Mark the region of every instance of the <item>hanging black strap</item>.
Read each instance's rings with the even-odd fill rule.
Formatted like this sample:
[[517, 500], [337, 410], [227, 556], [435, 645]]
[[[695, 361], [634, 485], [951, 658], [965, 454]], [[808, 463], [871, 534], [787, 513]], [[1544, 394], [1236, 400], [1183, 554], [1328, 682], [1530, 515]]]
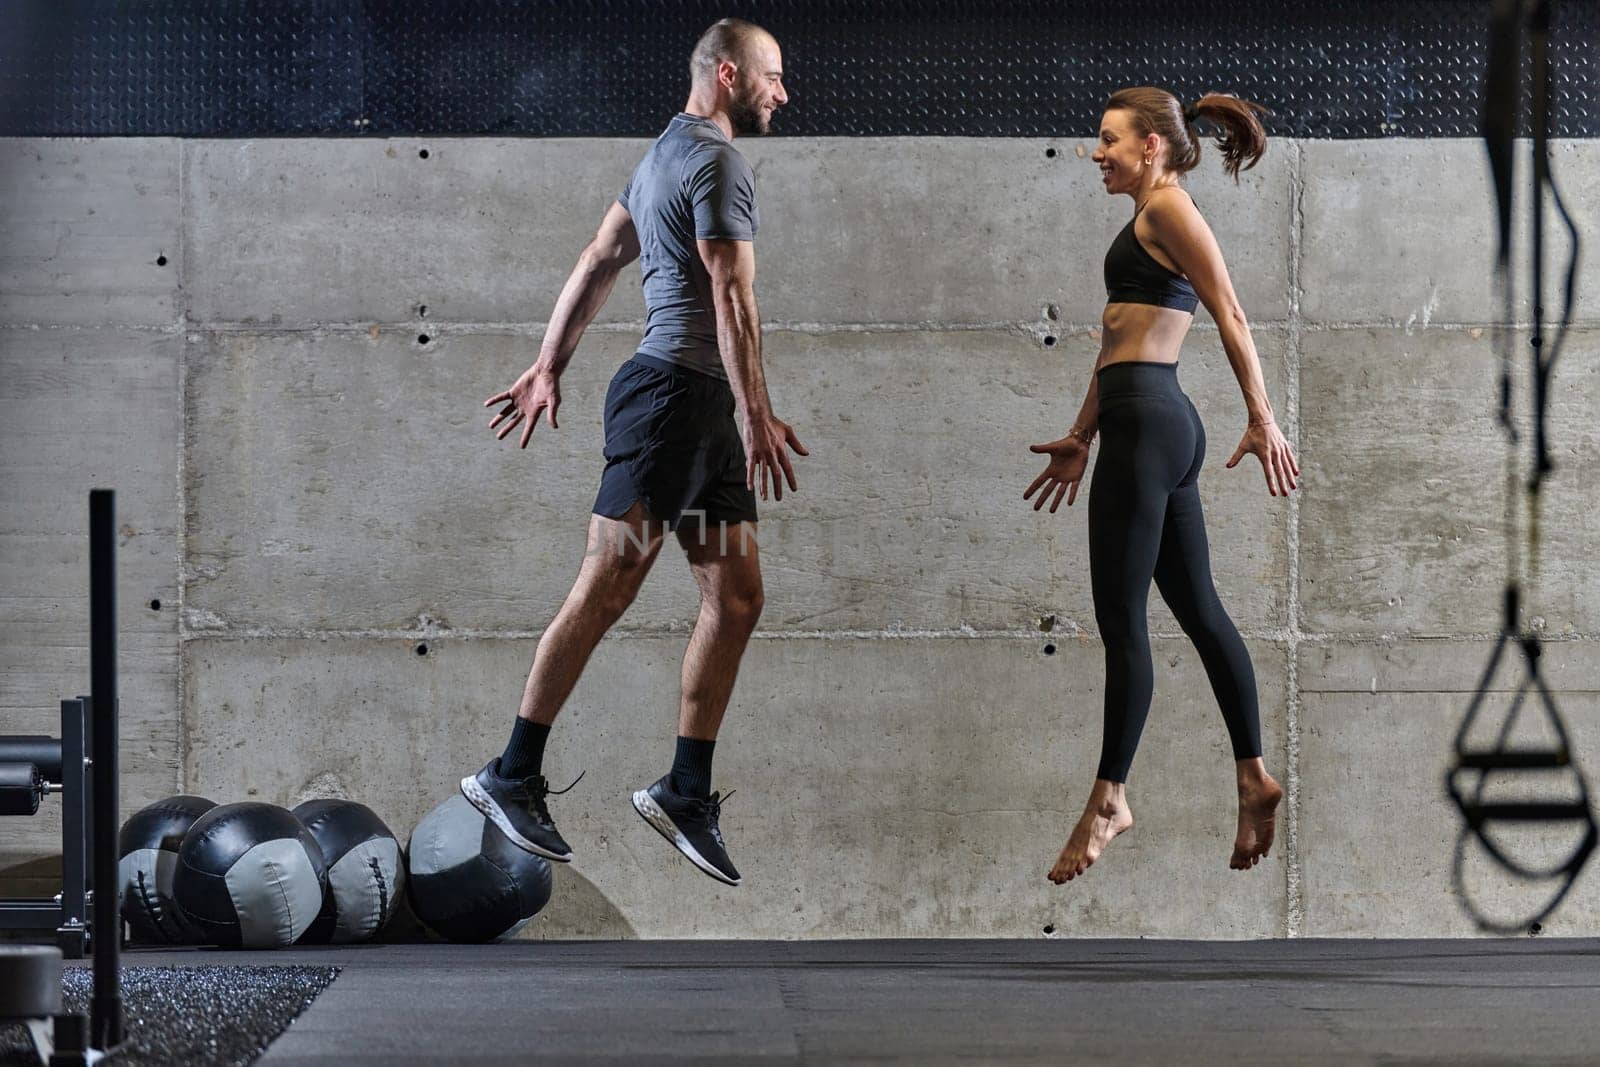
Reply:
[[[1507, 478], [1507, 577], [1501, 633], [1455, 738], [1453, 765], [1446, 777], [1446, 788], [1464, 820], [1454, 857], [1453, 878], [1458, 894], [1481, 928], [1502, 933], [1517, 932], [1543, 920], [1560, 905], [1600, 841], [1586, 779], [1574, 759], [1565, 722], [1540, 668], [1542, 646], [1537, 635], [1521, 627], [1521, 582], [1524, 561], [1530, 578], [1537, 572], [1542, 488], [1546, 476], [1553, 470], [1548, 435], [1548, 399], [1552, 372], [1571, 323], [1580, 237], [1562, 201], [1549, 166], [1551, 0], [1528, 0], [1533, 76], [1533, 327], [1530, 340], [1534, 454], [1530, 477], [1519, 487], [1516, 477]], [[1520, 109], [1523, 0], [1495, 0], [1491, 14], [1483, 130], [1495, 187], [1499, 236], [1496, 270], [1504, 294], [1507, 324], [1514, 321], [1511, 244], [1514, 200], [1513, 172], [1516, 124]], [[1558, 882], [1537, 913], [1511, 923], [1490, 918], [1473, 902], [1464, 878], [1467, 849], [1474, 840], [1500, 868], [1522, 880]], [[1562, 316], [1553, 342], [1545, 352], [1543, 333], [1543, 211], [1547, 194], [1566, 226], [1573, 246], [1565, 280]], [[1580, 836], [1565, 860], [1539, 868], [1520, 861], [1496, 836], [1495, 827], [1504, 824], [1571, 823]], [[1575, 784], [1575, 795], [1553, 800], [1487, 800], [1491, 779], [1559, 771]], [[1495, 679], [1509, 657], [1522, 674], [1492, 747], [1473, 748], [1470, 734], [1494, 690]], [[1511, 739], [1517, 720], [1531, 703], [1548, 721], [1556, 741], [1550, 746], [1513, 747]], [[1513, 418], [1510, 340], [1504, 341], [1499, 416], [1509, 440], [1508, 460], [1514, 473], [1518, 438]], [[1516, 495], [1526, 496], [1527, 552], [1519, 552]]]
[[[1501, 634], [1456, 736], [1454, 765], [1447, 776], [1447, 790], [1463, 816], [1463, 828], [1458, 838], [1453, 874], [1459, 894], [1472, 907], [1463, 879], [1467, 846], [1474, 838], [1502, 869], [1525, 881], [1561, 881], [1537, 913], [1513, 922], [1497, 922], [1473, 908], [1479, 927], [1500, 932], [1518, 932], [1547, 917], [1563, 900], [1600, 841], [1600, 829], [1594, 820], [1587, 782], [1574, 761], [1566, 725], [1545, 682], [1539, 662], [1542, 649], [1537, 639]], [[1516, 858], [1496, 837], [1493, 828], [1502, 823], [1572, 823], [1582, 834], [1566, 858], [1552, 865], [1537, 868]], [[1568, 769], [1575, 784], [1576, 796], [1558, 800], [1486, 800], [1491, 775]], [[1471, 731], [1492, 691], [1495, 678], [1508, 655], [1522, 659], [1523, 675], [1492, 747], [1472, 748], [1469, 742]], [[1530, 703], [1546, 716], [1554, 731], [1555, 742], [1547, 747], [1515, 747], [1508, 743], [1519, 717]]]

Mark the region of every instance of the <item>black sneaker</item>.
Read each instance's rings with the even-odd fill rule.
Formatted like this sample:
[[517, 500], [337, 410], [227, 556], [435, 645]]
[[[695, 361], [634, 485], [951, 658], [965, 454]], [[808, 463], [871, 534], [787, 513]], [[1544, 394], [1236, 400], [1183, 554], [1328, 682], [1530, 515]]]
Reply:
[[570, 862], [572, 851], [553, 825], [544, 797], [567, 790], [552, 791], [542, 774], [522, 779], [508, 779], [498, 776], [499, 756], [474, 775], [465, 777], [460, 782], [461, 792], [470, 803], [492, 821], [512, 843], [524, 850], [557, 862]]
[[637, 791], [632, 796], [633, 806], [644, 819], [698, 867], [713, 878], [732, 886], [740, 885], [740, 875], [727, 856], [718, 823], [722, 796], [714, 792], [707, 801], [681, 796], [672, 790], [669, 776], [665, 776], [646, 789]]

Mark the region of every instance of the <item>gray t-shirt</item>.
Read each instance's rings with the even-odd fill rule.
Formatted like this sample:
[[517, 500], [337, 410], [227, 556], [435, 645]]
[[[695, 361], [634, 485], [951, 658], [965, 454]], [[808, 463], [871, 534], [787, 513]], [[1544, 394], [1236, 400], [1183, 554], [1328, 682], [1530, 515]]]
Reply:
[[681, 112], [672, 120], [636, 168], [617, 201], [630, 213], [639, 239], [643, 291], [647, 312], [640, 353], [722, 379], [727, 377], [719, 355], [714, 307], [708, 277], [695, 243], [699, 239], [754, 240], [759, 226], [752, 167], [711, 120]]

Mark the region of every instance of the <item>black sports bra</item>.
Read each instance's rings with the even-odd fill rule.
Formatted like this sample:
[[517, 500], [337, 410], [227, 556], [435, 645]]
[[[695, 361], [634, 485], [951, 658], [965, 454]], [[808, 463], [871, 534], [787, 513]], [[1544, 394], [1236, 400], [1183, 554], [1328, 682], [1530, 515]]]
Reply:
[[1110, 245], [1104, 261], [1104, 276], [1108, 303], [1130, 303], [1152, 305], [1193, 313], [1198, 303], [1196, 291], [1185, 277], [1166, 268], [1147, 251], [1135, 236], [1134, 219], [1130, 221]]

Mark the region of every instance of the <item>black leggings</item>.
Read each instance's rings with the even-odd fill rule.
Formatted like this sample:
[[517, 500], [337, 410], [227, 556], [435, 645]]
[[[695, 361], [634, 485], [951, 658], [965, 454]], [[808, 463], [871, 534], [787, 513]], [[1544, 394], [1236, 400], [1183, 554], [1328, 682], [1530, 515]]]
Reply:
[[1178, 384], [1176, 365], [1135, 360], [1102, 366], [1097, 375], [1100, 446], [1089, 494], [1090, 570], [1095, 611], [1106, 654], [1104, 737], [1098, 778], [1125, 782], [1149, 709], [1154, 684], [1147, 618], [1148, 591], [1152, 577], [1183, 630], [1196, 647], [1225, 720], [1236, 760], [1262, 755], [1254, 671], [1245, 645], [1215, 592], [1197, 480], [1204, 459], [1205, 432], [1197, 412]]

